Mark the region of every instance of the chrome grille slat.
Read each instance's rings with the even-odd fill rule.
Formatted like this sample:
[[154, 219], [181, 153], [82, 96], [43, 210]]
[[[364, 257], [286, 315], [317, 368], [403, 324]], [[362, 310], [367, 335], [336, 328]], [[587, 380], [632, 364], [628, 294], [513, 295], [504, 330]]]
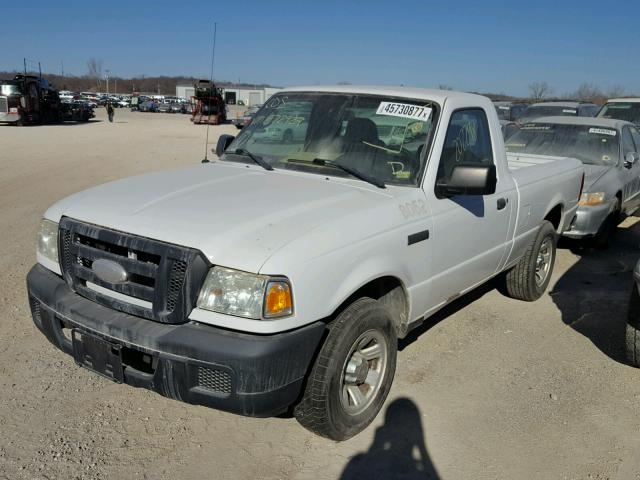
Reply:
[[8, 102], [6, 97], [0, 97], [0, 113], [8, 113]]
[[119, 284], [112, 284], [103, 281], [94, 274], [92, 270], [76, 263], [73, 267], [73, 272], [75, 276], [84, 280], [120, 293], [144, 300], [153, 302], [154, 298], [154, 289], [152, 288], [130, 282]]
[[144, 262], [144, 263], [130, 258], [118, 255], [85, 245], [79, 244], [77, 251], [77, 255], [82, 258], [89, 260], [104, 259], [112, 260], [121, 265], [130, 273], [134, 273], [152, 278], [155, 278], [158, 270], [158, 266], [152, 263]]

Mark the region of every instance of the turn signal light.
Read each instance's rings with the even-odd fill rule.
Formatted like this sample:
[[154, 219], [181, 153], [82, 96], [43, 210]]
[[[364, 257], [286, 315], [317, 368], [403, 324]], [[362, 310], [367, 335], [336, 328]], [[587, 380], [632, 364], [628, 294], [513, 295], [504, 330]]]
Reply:
[[584, 193], [582, 194], [579, 202], [579, 206], [593, 206], [603, 204], [605, 201], [605, 192], [594, 192], [592, 193]]
[[289, 285], [286, 281], [270, 281], [267, 286], [265, 294], [264, 311], [264, 318], [270, 318], [291, 315], [293, 311], [291, 289]]

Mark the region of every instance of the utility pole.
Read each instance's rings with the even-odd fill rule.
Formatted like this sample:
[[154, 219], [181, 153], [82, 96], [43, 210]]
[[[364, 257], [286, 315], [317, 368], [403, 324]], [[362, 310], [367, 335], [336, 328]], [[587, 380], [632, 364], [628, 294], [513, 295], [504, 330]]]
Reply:
[[109, 94], [109, 78], [110, 70], [106, 69], [105, 71], [106, 73], [105, 78], [106, 76], [106, 81], [107, 97]]
[[114, 94], [118, 95], [117, 94], [117, 77], [114, 77]]
[[63, 60], [61, 60], [61, 76], [64, 77], [64, 67]]

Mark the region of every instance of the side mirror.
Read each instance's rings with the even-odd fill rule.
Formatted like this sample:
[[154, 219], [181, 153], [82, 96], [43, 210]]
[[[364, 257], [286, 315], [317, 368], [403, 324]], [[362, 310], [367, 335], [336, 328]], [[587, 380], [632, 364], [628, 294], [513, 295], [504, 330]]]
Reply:
[[455, 166], [448, 181], [439, 181], [436, 185], [436, 192], [439, 196], [446, 197], [450, 197], [462, 195], [489, 195], [495, 193], [497, 181], [496, 169], [495, 165], [460, 164]]
[[219, 137], [215, 151], [216, 155], [219, 157], [223, 154], [234, 139], [234, 135], [224, 134]]
[[638, 160], [640, 156], [638, 153], [634, 152], [628, 152], [625, 156], [624, 166], [629, 169], [633, 167], [633, 166]]

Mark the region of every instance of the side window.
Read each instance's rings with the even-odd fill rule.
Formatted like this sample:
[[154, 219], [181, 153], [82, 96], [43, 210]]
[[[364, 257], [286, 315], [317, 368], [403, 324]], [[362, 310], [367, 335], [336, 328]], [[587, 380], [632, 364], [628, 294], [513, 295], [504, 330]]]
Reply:
[[622, 150], [623, 158], [630, 152], [635, 152], [636, 148], [633, 141], [631, 133], [628, 127], [624, 127], [622, 131], [622, 136], [621, 140], [622, 144]]
[[489, 128], [486, 113], [481, 108], [455, 111], [451, 117], [447, 131], [438, 169], [437, 181], [448, 181], [455, 166], [461, 164], [480, 164], [489, 165], [493, 164], [493, 156]]

